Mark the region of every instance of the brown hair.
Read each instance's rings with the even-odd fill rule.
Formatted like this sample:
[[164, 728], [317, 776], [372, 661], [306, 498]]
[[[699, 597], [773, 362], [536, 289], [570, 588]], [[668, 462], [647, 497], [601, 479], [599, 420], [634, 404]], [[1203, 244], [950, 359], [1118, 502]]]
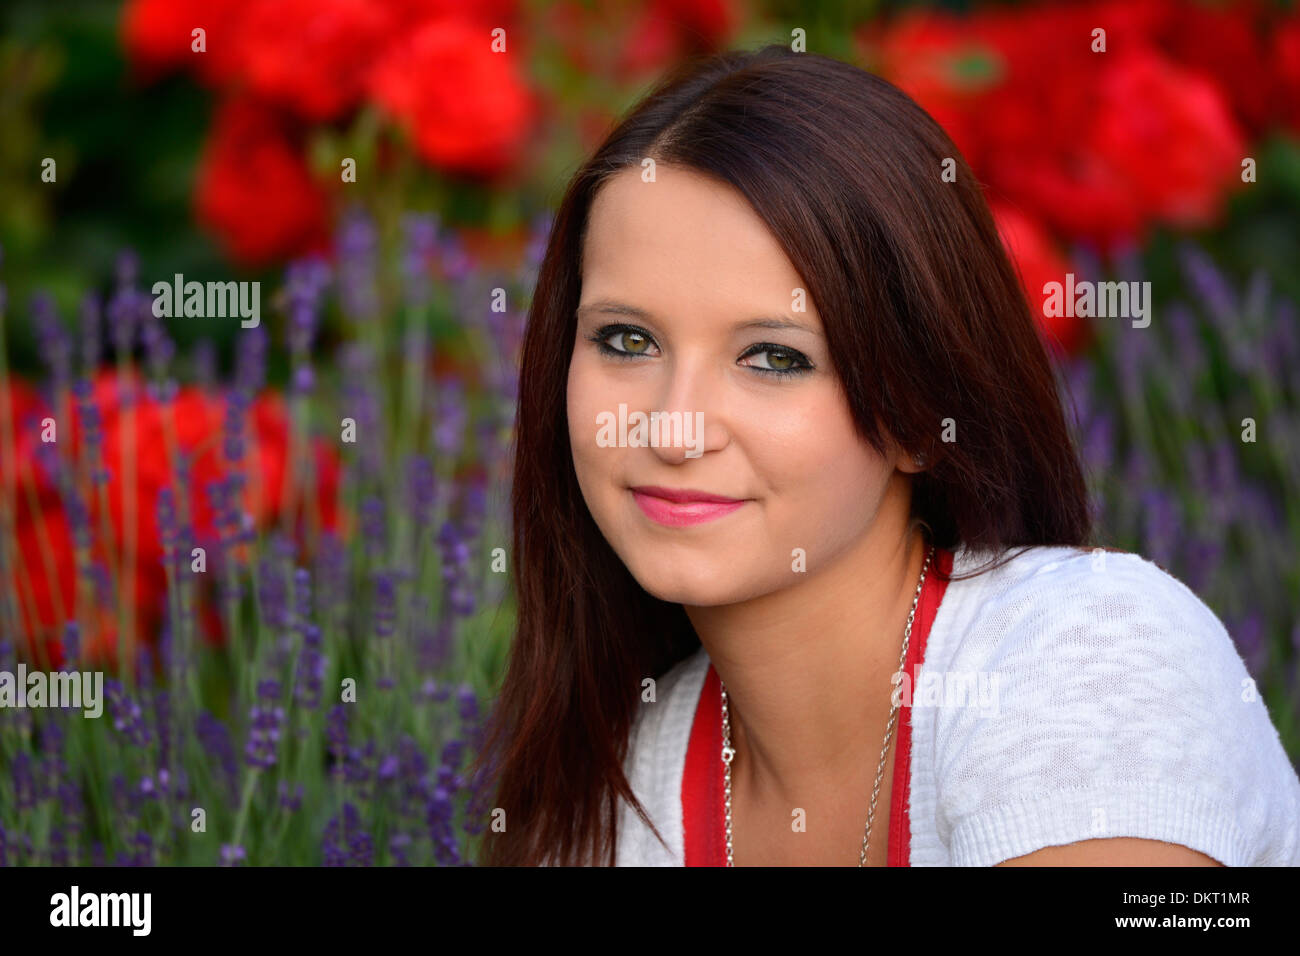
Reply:
[[[799, 273], [823, 321], [835, 367], [862, 437], [883, 454], [887, 433], [906, 454], [926, 453], [927, 469], [913, 477], [912, 515], [938, 547], [970, 546], [1003, 555], [1010, 546], [1085, 545], [1091, 530], [1085, 484], [1045, 349], [978, 182], [948, 136], [912, 99], [876, 75], [834, 59], [776, 46], [690, 59], [651, 91], [610, 134], [570, 183], [555, 218], [531, 305], [522, 351], [512, 494], [517, 633], [479, 767], [491, 766], [507, 830], [485, 835], [483, 862], [492, 865], [614, 863], [619, 796], [653, 828], [622, 771], [644, 677], [658, 677], [700, 645], [682, 606], [653, 598], [636, 582], [594, 524], [577, 482], [563, 409], [581, 286], [582, 246], [592, 199], [608, 177], [649, 157], [714, 177], [738, 190], [760, 215]], [[944, 418], [956, 423], [956, 442], [940, 442]], [[947, 158], [955, 162], [955, 183], [940, 178]]]

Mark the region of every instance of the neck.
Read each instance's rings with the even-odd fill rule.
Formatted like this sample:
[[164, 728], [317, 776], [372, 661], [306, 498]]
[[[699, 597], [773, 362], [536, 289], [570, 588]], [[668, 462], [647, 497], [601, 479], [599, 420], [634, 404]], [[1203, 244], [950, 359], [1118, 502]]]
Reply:
[[[905, 626], [927, 549], [920, 529], [908, 529], [906, 492], [902, 507], [881, 508], [870, 532], [848, 551], [793, 586], [744, 603], [716, 607], [688, 607], [688, 615], [727, 691], [733, 745], [739, 754], [734, 770], [756, 794], [777, 799], [843, 780], [845, 766], [860, 766], [867, 760], [874, 773], [882, 742], [893, 688], [889, 678], [898, 668]], [[879, 733], [863, 732], [878, 725]]]

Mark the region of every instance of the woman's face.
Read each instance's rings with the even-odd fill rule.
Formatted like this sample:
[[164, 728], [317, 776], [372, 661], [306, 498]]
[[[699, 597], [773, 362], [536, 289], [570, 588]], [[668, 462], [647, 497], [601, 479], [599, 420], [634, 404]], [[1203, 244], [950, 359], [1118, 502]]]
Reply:
[[[758, 216], [735, 189], [687, 169], [658, 165], [655, 182], [642, 182], [639, 169], [629, 169], [608, 180], [594, 199], [584, 248], [583, 281], [567, 393], [567, 416], [577, 478], [595, 523], [638, 582], [654, 597], [691, 606], [715, 606], [747, 600], [799, 583], [842, 556], [870, 531], [899, 455], [880, 456], [856, 433], [818, 314], [803, 292], [804, 283]], [[676, 504], [632, 490], [646, 487], [698, 492], [740, 500], [738, 506]], [[635, 412], [679, 412], [682, 429], [650, 428], [637, 435]], [[755, 321], [787, 323], [788, 327], [756, 327]]]

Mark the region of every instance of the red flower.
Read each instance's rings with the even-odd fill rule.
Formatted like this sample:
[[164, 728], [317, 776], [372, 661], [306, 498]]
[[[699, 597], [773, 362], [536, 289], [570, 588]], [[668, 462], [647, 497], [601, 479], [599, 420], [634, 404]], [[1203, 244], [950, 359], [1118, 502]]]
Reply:
[[519, 0], [379, 0], [380, 4], [391, 13], [399, 25], [408, 28], [414, 28], [426, 21], [452, 16], [482, 24], [490, 28], [499, 27], [507, 28], [517, 20]]
[[428, 22], [386, 54], [371, 76], [371, 95], [382, 108], [408, 128], [418, 152], [431, 163], [448, 170], [486, 176], [497, 175], [513, 165], [527, 136], [537, 103], [519, 76], [513, 56], [517, 49], [508, 45], [506, 53], [492, 52], [489, 28], [452, 17]]
[[1076, 316], [1047, 317], [1043, 313], [1044, 285], [1049, 282], [1063, 282], [1070, 267], [1066, 259], [1056, 250], [1046, 232], [1030, 218], [1011, 205], [997, 199], [991, 199], [989, 204], [1007, 253], [1020, 276], [1029, 306], [1044, 342], [1057, 356], [1073, 354], [1085, 343], [1089, 330], [1084, 320]]
[[314, 121], [334, 119], [361, 101], [365, 75], [391, 35], [395, 22], [385, 9], [368, 0], [256, 0], [247, 9], [239, 34], [240, 64], [250, 91]]
[[616, 74], [625, 79], [639, 74], [659, 70], [669, 62], [694, 53], [714, 51], [724, 45], [734, 32], [739, 20], [739, 13], [733, 0], [650, 0], [635, 19], [621, 51]]
[[[122, 40], [137, 75], [143, 79], [152, 78], [160, 73], [180, 68], [191, 68], [207, 84], [215, 86], [231, 79], [237, 70], [236, 53], [233, 38], [244, 3], [240, 0], [130, 0], [124, 8], [120, 25]], [[193, 52], [193, 31], [197, 28], [204, 29], [204, 52]]]
[[980, 138], [973, 133], [977, 120], [974, 108], [980, 97], [1002, 80], [1007, 65], [996, 46], [974, 35], [965, 22], [950, 14], [914, 8], [887, 26], [875, 21], [858, 34], [871, 70], [888, 79], [920, 104], [947, 132], [972, 168], [977, 167]]
[[[90, 400], [102, 418], [101, 456], [97, 466], [107, 470], [107, 485], [86, 499], [92, 540], [91, 558], [113, 568], [123, 559], [128, 501], [125, 484], [127, 455], [134, 467], [135, 566], [120, 570], [126, 593], [110, 595], [107, 606], [96, 601], [95, 627], [82, 638], [89, 656], [114, 662], [117, 639], [117, 601], [131, 600], [141, 636], [151, 641], [160, 626], [167, 587], [157, 510], [158, 492], [174, 483], [171, 439], [190, 462], [189, 483], [176, 489], [179, 505], [189, 512], [197, 542], [210, 548], [217, 535], [207, 487], [229, 474], [222, 446], [225, 398], [193, 387], [181, 388], [171, 403], [156, 402], [133, 376], [136, 404], [122, 407], [116, 372], [105, 370], [95, 377]], [[78, 575], [72, 530], [56, 478], [37, 457], [40, 418], [50, 413], [30, 388], [12, 382], [9, 395], [15, 425], [16, 467], [11, 475], [0, 455], [0, 494], [14, 495], [17, 545], [25, 579], [16, 587], [25, 631], [58, 658], [64, 620], [76, 610]], [[282, 398], [272, 391], [259, 396], [250, 409], [244, 467], [248, 478], [243, 506], [259, 529], [278, 523], [285, 511], [289, 421]], [[338, 527], [339, 463], [329, 444], [317, 440], [313, 442], [314, 480], [309, 501], [294, 508], [295, 525], [314, 518], [325, 531]], [[78, 415], [60, 426], [59, 441], [74, 461], [87, 453]], [[35, 490], [35, 505], [28, 499], [28, 484]], [[110, 528], [111, 540], [105, 540], [104, 527]]]
[[196, 211], [199, 221], [215, 231], [230, 257], [242, 265], [253, 266], [328, 248], [325, 195], [313, 179], [303, 156], [275, 114], [250, 98], [240, 97], [226, 101], [219, 109], [199, 166]]
[[[1059, 235], [1090, 240], [1100, 246], [1137, 238], [1154, 221], [1186, 226], [1211, 223], [1240, 166], [1243, 139], [1224, 98], [1204, 73], [1183, 68], [1161, 53], [1158, 44], [1177, 11], [1166, 0], [1108, 1], [1099, 3], [992, 10], [963, 19], [917, 11], [863, 35], [881, 68], [943, 124], [978, 175]], [[1093, 29], [1106, 29], [1107, 52], [1092, 52]]]
[[1173, 64], [1154, 51], [1139, 49], [1120, 55], [1101, 77], [1090, 145], [1129, 184], [1135, 203], [1148, 217], [1181, 227], [1210, 226], [1220, 214], [1227, 189], [1240, 184], [1239, 174], [1246, 143], [1217, 87], [1211, 81]]
[[1230, 105], [1236, 119], [1251, 137], [1264, 133], [1278, 118], [1277, 82], [1268, 57], [1269, 15], [1264, 5], [1256, 0], [1232, 0], [1211, 4], [1200, 2], [1173, 3], [1163, 0], [1160, 4], [1165, 14], [1157, 36], [1161, 49], [1183, 67], [1199, 72], [1214, 83]]
[[1279, 100], [1282, 105], [1282, 120], [1294, 134], [1300, 136], [1300, 15], [1293, 15], [1280, 24], [1273, 37], [1272, 50], [1273, 70], [1278, 79]]

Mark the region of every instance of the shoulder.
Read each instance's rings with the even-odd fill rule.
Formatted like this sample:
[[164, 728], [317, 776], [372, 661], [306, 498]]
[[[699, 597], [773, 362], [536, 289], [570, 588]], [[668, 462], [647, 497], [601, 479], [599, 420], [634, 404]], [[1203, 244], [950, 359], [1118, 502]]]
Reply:
[[[954, 584], [957, 607], [938, 666], [963, 676], [974, 671], [993, 692], [976, 707], [948, 707], [935, 724], [939, 825], [956, 864], [989, 865], [1048, 846], [1109, 837], [1138, 837], [1186, 845], [1230, 866], [1300, 862], [1300, 783], [1235, 645], [1214, 612], [1174, 576], [1136, 554], [1045, 546], [1022, 552], [994, 571]], [[956, 570], [974, 565], [966, 554]]]
[[652, 749], [680, 728], [681, 723], [692, 721], [710, 661], [702, 645], [658, 678], [648, 676], [643, 680], [640, 701], [633, 725], [633, 741]]
[[657, 678], [647, 676], [654, 684], [644, 684], [630, 736], [624, 771], [631, 789], [668, 845], [661, 843], [626, 801], [620, 801], [616, 858], [617, 865], [684, 865], [684, 841], [680, 794], [691, 727], [710, 661], [702, 646]]

